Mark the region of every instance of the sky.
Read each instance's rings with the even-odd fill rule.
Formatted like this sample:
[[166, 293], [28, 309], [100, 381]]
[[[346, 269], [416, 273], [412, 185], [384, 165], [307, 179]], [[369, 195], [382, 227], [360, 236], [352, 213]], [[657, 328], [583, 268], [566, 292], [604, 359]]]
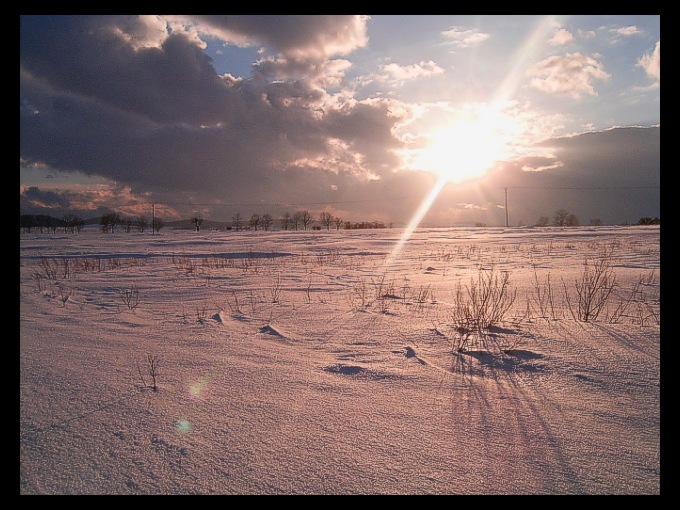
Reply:
[[20, 211], [61, 216], [69, 212], [87, 218], [114, 211], [125, 217], [151, 216], [152, 207], [166, 221], [196, 216], [227, 222], [235, 215], [272, 214], [308, 210], [315, 216], [324, 211], [348, 221], [379, 221], [399, 226], [530, 225], [562, 208], [576, 215], [581, 223], [629, 224], [645, 216], [660, 216], [660, 15], [531, 16], [527, 15], [346, 15], [104, 16], [20, 16]]

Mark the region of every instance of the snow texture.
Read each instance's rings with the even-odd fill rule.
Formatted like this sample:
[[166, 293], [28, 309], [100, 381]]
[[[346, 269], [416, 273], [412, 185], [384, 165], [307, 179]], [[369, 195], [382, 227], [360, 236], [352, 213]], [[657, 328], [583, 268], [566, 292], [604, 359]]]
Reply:
[[[660, 494], [660, 228], [629, 227], [418, 229], [401, 245], [402, 230], [253, 232], [173, 231], [138, 233], [20, 234], [20, 494]], [[501, 319], [487, 328], [461, 328], [461, 296], [504, 273], [515, 299]], [[578, 320], [578, 294], [586, 262], [606, 261], [611, 292], [597, 319]]]

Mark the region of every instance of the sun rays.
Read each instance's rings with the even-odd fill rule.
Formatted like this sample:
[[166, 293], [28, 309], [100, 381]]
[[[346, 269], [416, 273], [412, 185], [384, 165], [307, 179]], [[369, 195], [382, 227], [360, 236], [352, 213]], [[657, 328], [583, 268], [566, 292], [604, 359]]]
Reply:
[[409, 166], [429, 171], [437, 175], [437, 180], [412, 217], [386, 261], [389, 266], [398, 258], [404, 246], [441, 192], [447, 184], [455, 185], [482, 177], [492, 168], [494, 163], [511, 156], [511, 150], [522, 129], [518, 120], [506, 111], [521, 82], [522, 76], [532, 53], [540, 44], [553, 25], [553, 18], [547, 15], [537, 23], [534, 29], [514, 55], [512, 67], [488, 104], [467, 105], [462, 111], [454, 112], [451, 118], [442, 121], [426, 138], [421, 147], [405, 154]]

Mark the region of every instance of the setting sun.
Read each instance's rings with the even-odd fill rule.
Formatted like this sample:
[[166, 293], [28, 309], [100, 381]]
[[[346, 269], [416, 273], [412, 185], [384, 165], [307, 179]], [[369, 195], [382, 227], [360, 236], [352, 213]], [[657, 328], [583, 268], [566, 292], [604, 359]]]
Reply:
[[509, 155], [509, 150], [517, 130], [517, 123], [500, 109], [483, 105], [476, 105], [434, 128], [430, 134], [422, 135], [425, 140], [423, 146], [411, 152], [412, 160], [409, 166], [432, 172], [447, 182], [458, 183], [483, 176], [496, 162]]

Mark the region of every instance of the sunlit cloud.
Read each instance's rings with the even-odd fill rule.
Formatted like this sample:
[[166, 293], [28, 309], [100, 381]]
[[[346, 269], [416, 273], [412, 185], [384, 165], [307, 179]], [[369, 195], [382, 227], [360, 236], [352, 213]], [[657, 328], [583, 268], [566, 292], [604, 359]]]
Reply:
[[604, 71], [603, 66], [595, 58], [579, 53], [569, 53], [559, 56], [551, 56], [532, 66], [527, 72], [531, 77], [530, 86], [538, 90], [548, 93], [578, 98], [583, 94], [594, 96], [598, 95], [593, 86], [593, 80], [607, 80], [611, 75]]
[[111, 27], [111, 31], [132, 46], [136, 51], [149, 48], [160, 48], [169, 35], [168, 26], [167, 22], [160, 16], [152, 15], [142, 15], [130, 18], [128, 23]]
[[480, 32], [476, 30], [468, 29], [459, 26], [455, 26], [441, 33], [450, 45], [461, 48], [467, 48], [480, 43], [490, 38], [489, 34]]
[[640, 34], [643, 32], [635, 26], [626, 26], [628, 27], [612, 28], [608, 30], [617, 36], [627, 37], [630, 36]]
[[462, 209], [470, 209], [483, 210], [486, 208], [483, 206], [481, 206], [477, 204], [467, 203], [457, 203], [455, 208]]
[[649, 76], [657, 80], [660, 80], [660, 41], [658, 41], [652, 53], [645, 55], [639, 59], [638, 64], [641, 67], [646, 71]]
[[554, 46], [558, 46], [568, 44], [574, 40], [573, 34], [565, 29], [561, 28], [556, 32], [552, 38], [548, 40], [548, 44]]
[[387, 74], [387, 80], [393, 84], [400, 85], [407, 81], [427, 77], [443, 74], [444, 70], [431, 60], [426, 62], [422, 61], [416, 64], [403, 66], [393, 63], [380, 66], [380, 69]]
[[238, 46], [264, 46], [286, 57], [298, 60], [323, 59], [336, 55], [346, 55], [368, 43], [367, 26], [370, 17], [361, 15], [285, 15], [281, 16], [247, 15], [203, 16], [177, 17], [185, 22], [190, 22], [198, 32]]
[[563, 163], [558, 161], [551, 165], [547, 165], [537, 166], [534, 167], [529, 165], [524, 165], [521, 167], [522, 171], [527, 172], [540, 172], [552, 170], [560, 168], [564, 166]]

